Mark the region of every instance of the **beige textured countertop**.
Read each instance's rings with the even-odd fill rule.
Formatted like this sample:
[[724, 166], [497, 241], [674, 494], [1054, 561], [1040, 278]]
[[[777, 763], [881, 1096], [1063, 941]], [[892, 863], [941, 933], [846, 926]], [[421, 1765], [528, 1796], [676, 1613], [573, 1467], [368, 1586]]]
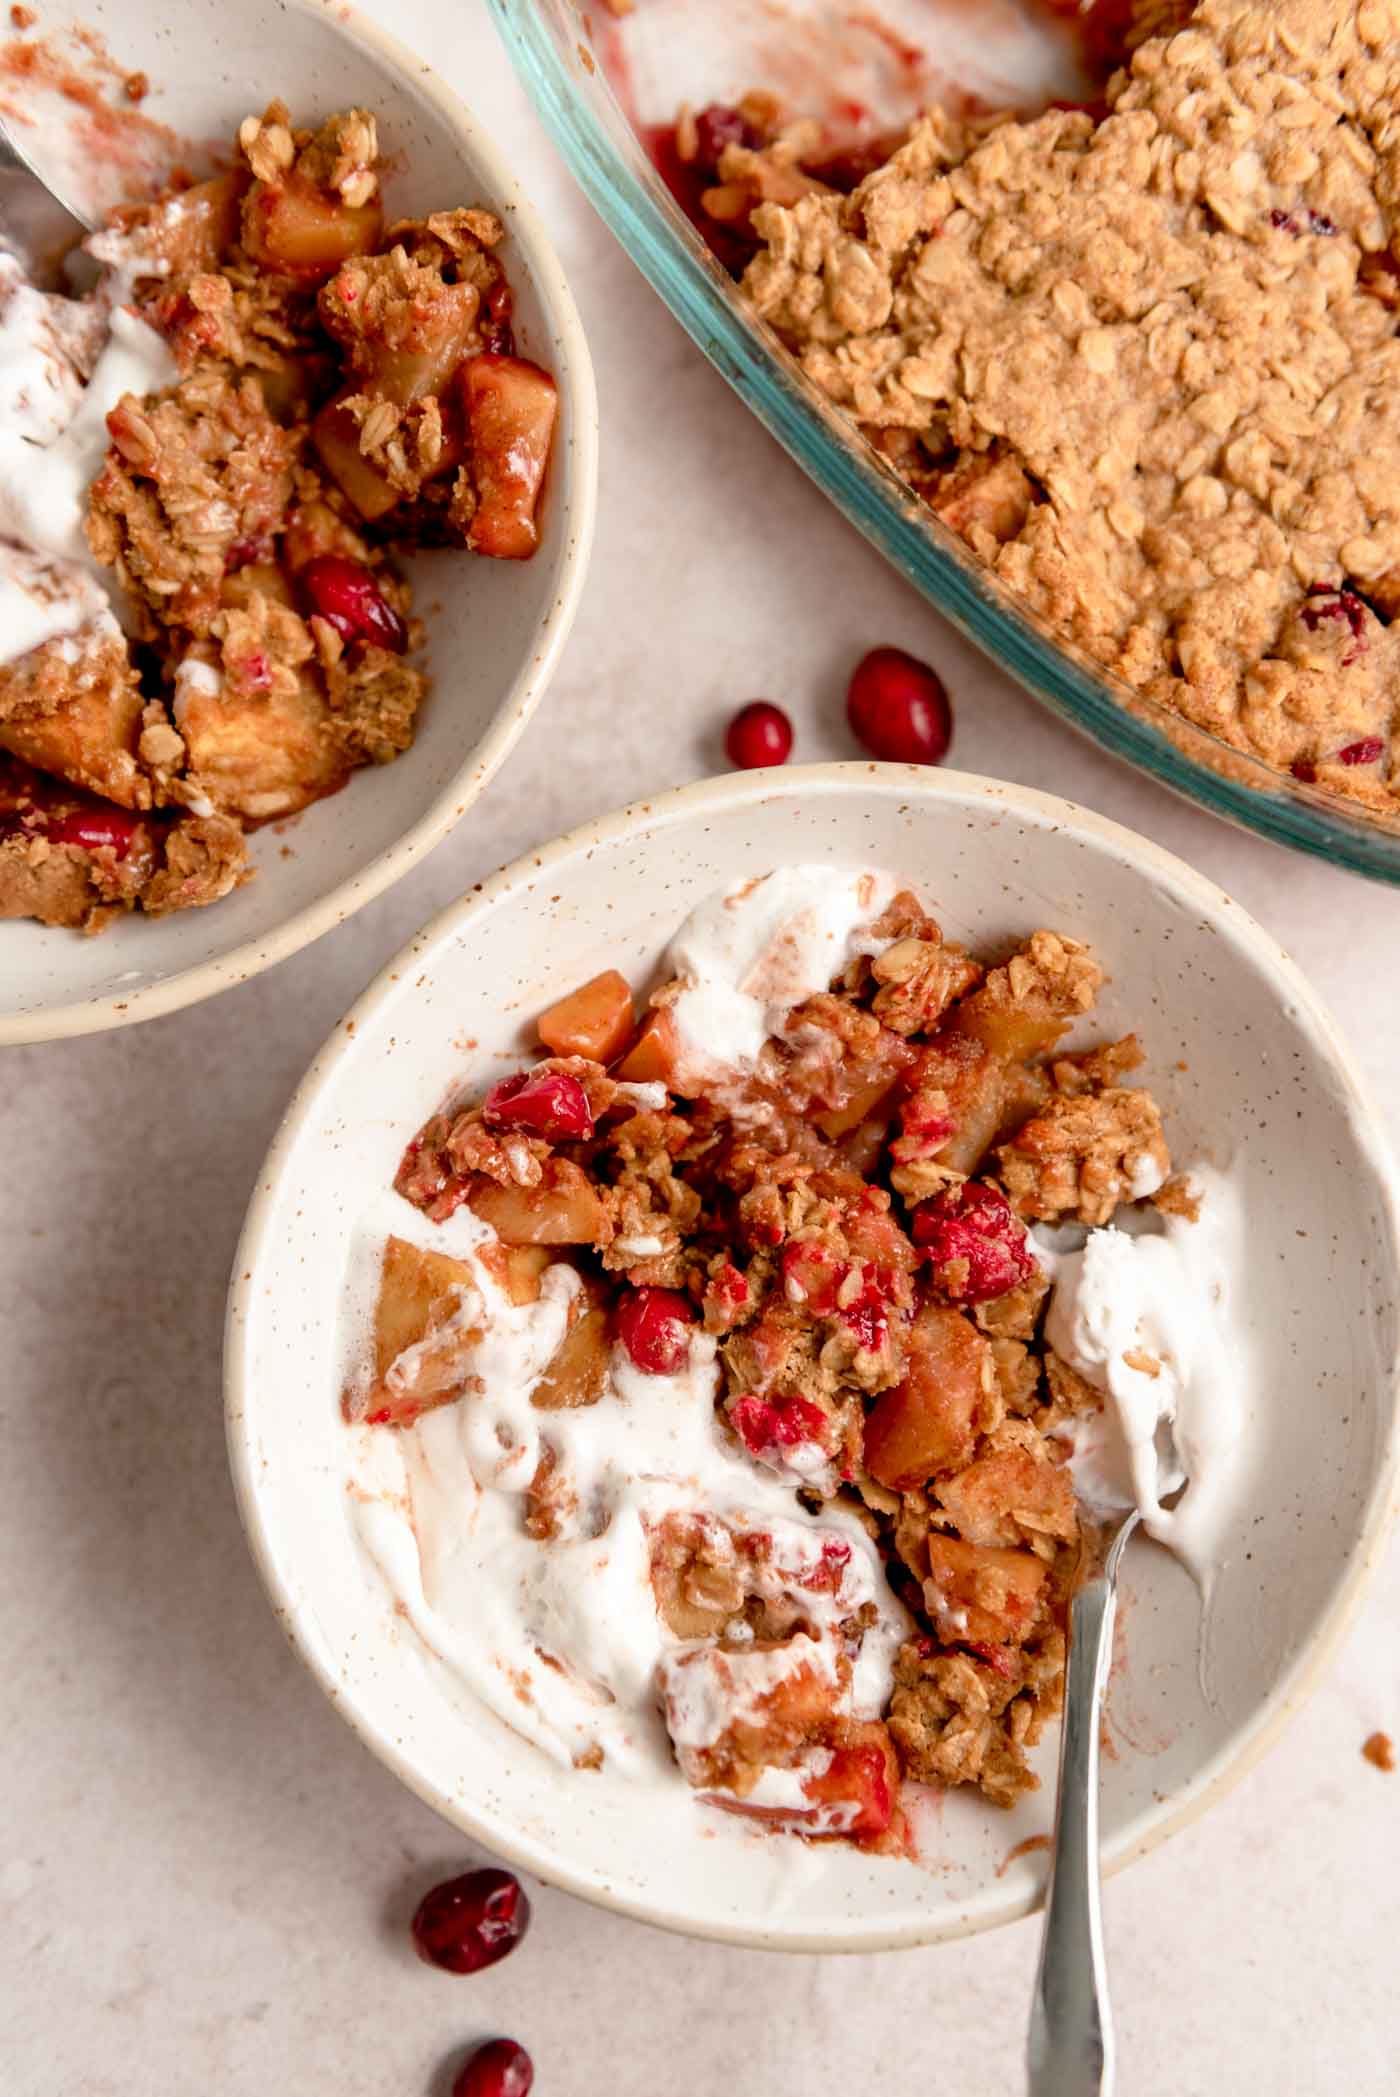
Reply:
[[[593, 342], [603, 413], [602, 507], [591, 584], [553, 692], [483, 806], [401, 887], [293, 962], [202, 1008], [120, 1034], [5, 1053], [6, 1195], [0, 1214], [4, 1764], [0, 1848], [0, 2084], [7, 2096], [446, 2097], [453, 2050], [492, 2030], [514, 2033], [536, 2054], [538, 2097], [789, 2097], [809, 2092], [998, 2097], [1017, 2092], [1036, 1926], [885, 1959], [787, 1958], [688, 1944], [538, 1889], [529, 1943], [493, 1974], [453, 1981], [415, 1963], [405, 1929], [416, 1895], [471, 1854], [358, 1745], [292, 1658], [255, 1581], [226, 1480], [218, 1377], [224, 1286], [245, 1201], [286, 1097], [320, 1040], [373, 973], [429, 914], [499, 862], [613, 804], [719, 767], [718, 728], [735, 704], [765, 694], [791, 708], [803, 757], [851, 755], [839, 714], [845, 670], [867, 645], [901, 643], [938, 663], [958, 706], [955, 761], [1079, 798], [1195, 861], [1279, 934], [1330, 1001], [1400, 1126], [1400, 897], [1238, 834], [1093, 754], [980, 662], [877, 560], [751, 422], [594, 219], [535, 125], [480, 8], [433, 0], [373, 0], [379, 14], [466, 94], [509, 152], [556, 236]], [[1311, 2097], [1396, 2087], [1395, 1945], [1400, 1939], [1400, 1782], [1362, 1761], [1361, 1742], [1377, 1726], [1400, 1733], [1400, 1559], [1393, 1550], [1330, 1677], [1265, 1765], [1207, 1819], [1110, 1885], [1106, 1901], [1125, 2097], [1217, 2097], [1254, 2088]]]

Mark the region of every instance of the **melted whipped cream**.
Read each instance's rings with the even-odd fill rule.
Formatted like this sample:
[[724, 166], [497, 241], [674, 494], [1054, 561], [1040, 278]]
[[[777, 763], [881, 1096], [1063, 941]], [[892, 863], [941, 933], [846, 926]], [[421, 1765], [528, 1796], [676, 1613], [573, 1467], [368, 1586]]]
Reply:
[[77, 301], [40, 292], [28, 283], [14, 257], [0, 251], [0, 664], [12, 662], [51, 639], [116, 632], [103, 573], [89, 554], [83, 528], [89, 488], [100, 472], [109, 442], [106, 417], [127, 392], [141, 397], [174, 383], [178, 371], [161, 337], [126, 307], [136, 274], [152, 274], [156, 266], [110, 236], [98, 235], [88, 247], [104, 265], [104, 276], [91, 300]]
[[797, 864], [744, 881], [703, 901], [687, 918], [667, 950], [662, 970], [682, 984], [670, 1011], [680, 1043], [679, 1066], [686, 1082], [699, 1083], [752, 1070], [767, 1039], [780, 1030], [794, 1007], [824, 989], [869, 945], [860, 936], [891, 900], [898, 884], [888, 873]]
[[[1200, 1203], [1197, 1221], [1168, 1214], [1160, 1230], [1135, 1234], [1111, 1225], [1088, 1232], [1081, 1249], [1066, 1253], [1037, 1248], [1055, 1280], [1045, 1327], [1048, 1343], [1106, 1399], [1101, 1412], [1066, 1423], [1076, 1493], [1087, 1510], [1108, 1518], [1136, 1505], [1149, 1532], [1177, 1552], [1203, 1586], [1222, 1559], [1224, 1529], [1232, 1509], [1252, 1386], [1251, 1350], [1238, 1288], [1246, 1269], [1244, 1210], [1234, 1183], [1212, 1168], [1192, 1167], [1191, 1181]], [[1187, 1490], [1170, 1510], [1162, 1503], [1185, 1484]]]
[[[911, 1626], [887, 1586], [876, 1548], [853, 1513], [832, 1509], [806, 1514], [787, 1483], [753, 1465], [723, 1431], [714, 1408], [722, 1378], [712, 1338], [696, 1330], [685, 1365], [673, 1376], [644, 1374], [616, 1347], [602, 1397], [590, 1406], [543, 1412], [530, 1395], [564, 1333], [579, 1276], [563, 1263], [546, 1270], [537, 1302], [512, 1305], [479, 1256], [495, 1234], [465, 1209], [436, 1226], [396, 1196], [367, 1222], [351, 1295], [358, 1359], [365, 1358], [384, 1239], [390, 1231], [466, 1262], [472, 1271], [452, 1321], [463, 1341], [467, 1392], [399, 1431], [360, 1428], [351, 1503], [360, 1541], [395, 1603], [442, 1665], [507, 1723], [565, 1765], [601, 1754], [615, 1773], [674, 1775], [671, 1751], [659, 1707], [658, 1671], [664, 1656], [686, 1650], [658, 1613], [650, 1572], [650, 1531], [668, 1515], [700, 1515], [736, 1534], [760, 1530], [773, 1539], [770, 1561], [749, 1581], [755, 1592], [796, 1594], [819, 1639], [801, 1645], [834, 1661], [837, 1623], [873, 1603], [876, 1617], [855, 1658], [847, 1708], [854, 1718], [876, 1717], [887, 1702], [894, 1655]], [[554, 1459], [549, 1491], [558, 1511], [556, 1536], [539, 1542], [524, 1530], [524, 1497], [546, 1452]], [[843, 1563], [838, 1585], [830, 1591], [832, 1545]]]

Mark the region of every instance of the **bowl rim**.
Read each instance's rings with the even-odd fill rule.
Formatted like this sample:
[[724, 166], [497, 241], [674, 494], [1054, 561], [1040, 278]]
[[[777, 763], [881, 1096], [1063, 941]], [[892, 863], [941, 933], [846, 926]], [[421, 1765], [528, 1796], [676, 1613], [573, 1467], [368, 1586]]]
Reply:
[[821, 395], [792, 354], [742, 304], [737, 285], [709, 252], [651, 163], [611, 84], [602, 41], [626, 27], [605, 16], [581, 31], [570, 0], [486, 0], [517, 75], [584, 194], [637, 268], [757, 419], [850, 522], [953, 627], [1057, 718], [1102, 749], [1207, 811], [1273, 842], [1385, 883], [1400, 885], [1400, 817], [1373, 820], [1357, 805], [1325, 787], [1296, 780], [1122, 682], [1053, 634], [903, 483], [843, 413]]
[[398, 881], [441, 842], [494, 779], [548, 688], [573, 624], [589, 568], [597, 511], [599, 417], [596, 381], [586, 334], [556, 249], [542, 219], [498, 146], [465, 102], [403, 42], [346, 0], [329, 9], [319, 0], [278, 0], [282, 8], [315, 19], [334, 36], [361, 43], [426, 97], [482, 170], [484, 185], [507, 218], [510, 237], [519, 240], [558, 338], [557, 377], [573, 449], [571, 494], [558, 519], [565, 538], [552, 605], [486, 729], [411, 826], [364, 867], [276, 926], [228, 952], [119, 995], [106, 994], [0, 1016], [0, 1047], [81, 1036], [164, 1016], [252, 979], [340, 925]]
[[[257, 1570], [293, 1650], [358, 1738], [412, 1792], [454, 1826], [519, 1868], [596, 1906], [688, 1936], [763, 1949], [857, 1953], [909, 1947], [969, 1936], [1019, 1919], [1040, 1905], [1044, 1887], [1008, 1888], [1003, 1899], [973, 1913], [956, 1910], [886, 1925], [775, 1931], [758, 1923], [694, 1922], [678, 1909], [617, 1891], [590, 1872], [563, 1861], [503, 1818], [440, 1791], [417, 1771], [394, 1737], [348, 1694], [312, 1638], [303, 1637], [297, 1604], [281, 1579], [260, 1495], [261, 1461], [251, 1433], [245, 1343], [280, 1186], [292, 1152], [343, 1060], [357, 1054], [379, 1009], [411, 994], [425, 957], [463, 940], [472, 923], [516, 891], [548, 880], [565, 861], [655, 831], [798, 791], [816, 797], [873, 787], [932, 804], [984, 803], [1115, 852], [1245, 945], [1326, 1057], [1347, 1104], [1359, 1151], [1368, 1160], [1393, 1241], [1400, 1244], [1400, 1168], [1364, 1076], [1324, 1002], [1280, 943], [1223, 890], [1176, 855], [1088, 808], [1032, 788], [957, 771], [848, 761], [721, 775], [626, 805], [523, 855], [435, 915], [389, 960], [330, 1033], [292, 1095], [258, 1173], [234, 1260], [224, 1322], [225, 1434], [237, 1507]], [[1394, 1487], [1400, 1472], [1400, 1329], [1390, 1360], [1378, 1378], [1378, 1458], [1352, 1547], [1321, 1616], [1277, 1686], [1226, 1746], [1150, 1822], [1101, 1857], [1104, 1876], [1117, 1872], [1202, 1816], [1254, 1768], [1305, 1704], [1345, 1635], [1384, 1551], [1396, 1509]]]

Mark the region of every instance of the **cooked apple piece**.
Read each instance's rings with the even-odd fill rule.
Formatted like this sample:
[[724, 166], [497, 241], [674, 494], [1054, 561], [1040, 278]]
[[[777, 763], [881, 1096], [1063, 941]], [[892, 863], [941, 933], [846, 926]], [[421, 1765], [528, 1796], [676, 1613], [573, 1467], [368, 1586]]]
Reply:
[[467, 541], [474, 551], [496, 558], [523, 559], [533, 554], [538, 543], [536, 509], [546, 469], [557, 410], [557, 388], [551, 375], [524, 359], [485, 352], [468, 359], [461, 369], [460, 382], [470, 441], [471, 467], [479, 503], [468, 528]]
[[237, 693], [226, 684], [219, 692], [205, 692], [186, 682], [175, 704], [176, 723], [187, 744], [189, 769], [219, 808], [255, 822], [291, 814], [341, 787], [349, 775], [346, 760], [327, 732], [327, 709], [311, 682], [302, 680], [293, 692]]
[[312, 561], [328, 555], [336, 555], [363, 563], [368, 561], [369, 543], [325, 502], [313, 500], [295, 505], [290, 513], [281, 545], [281, 558], [286, 569], [293, 577]]
[[391, 1235], [385, 1245], [374, 1325], [375, 1379], [367, 1404], [367, 1417], [375, 1424], [406, 1425], [422, 1413], [454, 1396], [463, 1386], [465, 1355], [481, 1337], [480, 1327], [460, 1327], [453, 1321], [462, 1301], [462, 1289], [472, 1283], [471, 1268], [466, 1263]]
[[929, 1581], [925, 1599], [941, 1634], [977, 1642], [1002, 1643], [1022, 1639], [1033, 1622], [1048, 1572], [1047, 1564], [1029, 1551], [973, 1544], [958, 1537], [932, 1532], [928, 1536]]
[[544, 1411], [589, 1406], [600, 1398], [606, 1381], [610, 1346], [607, 1311], [596, 1305], [583, 1309], [570, 1326], [563, 1341], [531, 1395], [531, 1403]]
[[599, 1196], [583, 1171], [570, 1161], [555, 1157], [545, 1160], [541, 1182], [529, 1188], [482, 1178], [469, 1195], [469, 1205], [506, 1243], [515, 1245], [594, 1244], [604, 1227], [605, 1215]]
[[626, 980], [617, 970], [607, 970], [591, 979], [543, 1012], [536, 1024], [540, 1042], [556, 1056], [581, 1056], [607, 1065], [622, 1052], [634, 1032], [635, 1020], [631, 990]]
[[243, 243], [251, 258], [264, 266], [313, 281], [328, 277], [351, 256], [372, 252], [378, 246], [383, 224], [383, 204], [377, 195], [362, 206], [349, 206], [338, 196], [323, 190], [294, 170], [275, 184], [254, 181], [243, 203]]
[[255, 597], [265, 597], [290, 608], [295, 606], [292, 591], [284, 573], [275, 563], [248, 563], [225, 576], [220, 587], [221, 602], [227, 606], [247, 608]]
[[968, 1542], [1015, 1546], [1028, 1534], [1041, 1534], [1069, 1542], [1078, 1534], [1072, 1479], [1067, 1468], [1052, 1461], [1042, 1438], [1025, 1422], [1008, 1420], [989, 1438], [985, 1453], [958, 1475], [939, 1484], [937, 1499]]
[[212, 272], [239, 235], [240, 203], [247, 179], [242, 170], [232, 170], [185, 189], [156, 209], [150, 219], [138, 227], [136, 237], [142, 253], [161, 258], [168, 263], [167, 277], [174, 279]]
[[489, 1244], [481, 1249], [477, 1257], [498, 1282], [513, 1305], [519, 1305], [537, 1301], [541, 1292], [540, 1285], [544, 1273], [551, 1263], [551, 1254], [542, 1246], [510, 1246], [502, 1244]]
[[360, 449], [359, 426], [343, 405], [343, 395], [325, 404], [312, 423], [312, 440], [324, 466], [366, 522], [374, 522], [390, 512], [399, 499], [397, 490]]
[[678, 1044], [674, 1023], [668, 1010], [662, 1009], [651, 1012], [613, 1074], [622, 1081], [642, 1083], [659, 1082], [671, 1086], [674, 1082]]
[[125, 646], [119, 639], [111, 651], [111, 662], [105, 649], [99, 675], [52, 711], [0, 723], [0, 748], [75, 786], [131, 809], [149, 805], [149, 784], [135, 757], [144, 702], [137, 683], [127, 670]]
[[[841, 1745], [835, 1746], [825, 1767], [814, 1766], [803, 1782], [803, 1791], [813, 1805], [809, 1832], [868, 1839], [885, 1833], [892, 1819], [900, 1781], [898, 1760], [888, 1732], [881, 1723], [850, 1724]], [[803, 1823], [799, 1816], [793, 1823], [800, 1828]]]
[[995, 1377], [988, 1342], [958, 1309], [925, 1303], [910, 1328], [907, 1370], [903, 1382], [882, 1394], [865, 1423], [864, 1454], [866, 1467], [877, 1481], [895, 1491], [914, 1490], [942, 1471], [958, 1469], [970, 1462], [976, 1443], [976, 1425]]

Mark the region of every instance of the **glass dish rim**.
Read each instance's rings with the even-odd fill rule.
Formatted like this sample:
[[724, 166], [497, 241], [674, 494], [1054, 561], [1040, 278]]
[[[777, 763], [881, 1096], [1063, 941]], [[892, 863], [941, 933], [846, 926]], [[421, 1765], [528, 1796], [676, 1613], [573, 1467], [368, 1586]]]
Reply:
[[[737, 291], [670, 195], [617, 104], [619, 137], [610, 136], [589, 96], [612, 92], [592, 51], [589, 16], [571, 0], [548, 0], [578, 33], [569, 45], [551, 29], [542, 0], [487, 0], [517, 75], [574, 177], [603, 221], [678, 321], [765, 427], [851, 522], [950, 623], [1054, 715], [1105, 750], [1197, 805], [1277, 844], [1400, 887], [1400, 830], [1363, 816], [1324, 789], [1298, 783], [1082, 662], [1039, 626], [878, 458], [838, 411], [822, 401], [788, 353], [766, 336], [739, 306]], [[1184, 740], [1219, 753], [1217, 764], [1260, 781], [1250, 786], [1179, 747]]]

